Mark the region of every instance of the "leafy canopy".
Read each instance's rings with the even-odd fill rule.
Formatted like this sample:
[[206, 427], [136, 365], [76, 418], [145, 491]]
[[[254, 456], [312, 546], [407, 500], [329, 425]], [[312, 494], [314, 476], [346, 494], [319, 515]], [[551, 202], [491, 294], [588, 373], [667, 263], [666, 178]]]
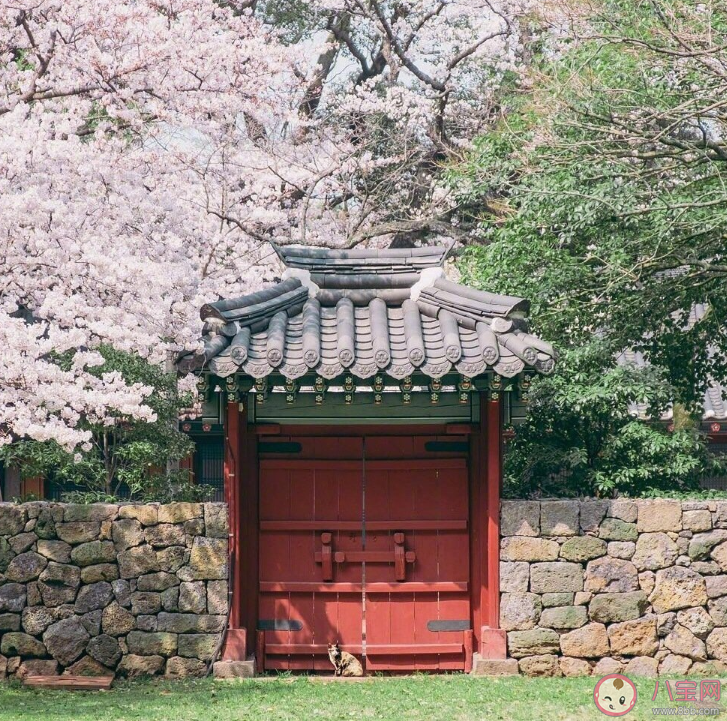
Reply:
[[[676, 1], [622, 2], [607, 0], [574, 23], [570, 36], [556, 55], [542, 53], [532, 91], [517, 98], [495, 132], [481, 137], [469, 158], [450, 177], [468, 207], [481, 198], [481, 243], [466, 250], [460, 265], [466, 280], [494, 290], [530, 297], [537, 331], [560, 346], [563, 355], [556, 377], [536, 382], [530, 419], [513, 444], [507, 472], [521, 492], [547, 488], [549, 475], [564, 467], [571, 492], [628, 493], [693, 484], [706, 467], [703, 441], [692, 427], [671, 432], [632, 420], [627, 407], [638, 402], [653, 419], [673, 400], [696, 418], [709, 378], [727, 382], [727, 262], [727, 73], [727, 11]], [[641, 351], [653, 367], [646, 370], [616, 365], [616, 356], [626, 347]]]

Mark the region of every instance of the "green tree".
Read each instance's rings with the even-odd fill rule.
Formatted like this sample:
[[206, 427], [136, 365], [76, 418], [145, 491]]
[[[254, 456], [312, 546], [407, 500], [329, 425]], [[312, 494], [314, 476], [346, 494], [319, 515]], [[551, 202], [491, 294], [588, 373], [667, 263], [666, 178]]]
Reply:
[[[22, 440], [0, 448], [0, 457], [6, 464], [18, 466], [25, 476], [49, 476], [69, 489], [66, 497], [78, 500], [112, 500], [121, 496], [160, 501], [203, 496], [205, 489], [192, 486], [187, 472], [176, 469], [177, 462], [193, 451], [194, 444], [178, 427], [179, 412], [191, 400], [178, 394], [176, 376], [136, 355], [125, 353], [103, 345], [99, 350], [105, 361], [97, 373], [119, 372], [128, 383], [140, 383], [153, 389], [146, 402], [157, 418], [153, 422], [137, 421], [118, 413], [113, 424], [106, 425], [83, 420], [81, 426], [90, 431], [92, 436], [89, 445], [71, 454], [54, 441], [43, 442]], [[57, 359], [60, 364], [73, 362], [70, 356]]]
[[[535, 382], [532, 414], [513, 445], [508, 470], [511, 479], [541, 485], [560, 463], [572, 491], [609, 493], [619, 489], [631, 493], [693, 484], [708, 463], [695, 421], [709, 379], [727, 382], [727, 262], [727, 6], [701, 5], [681, 0], [603, 0], [577, 20], [554, 60], [550, 51], [536, 54], [532, 89], [513, 100], [496, 131], [480, 139], [468, 160], [452, 172], [452, 182], [468, 208], [481, 198], [481, 242], [467, 249], [459, 263], [466, 280], [498, 291], [525, 295], [533, 300], [532, 319], [540, 334], [559, 345], [562, 355], [556, 377]], [[667, 398], [687, 410], [686, 427], [672, 434], [629, 418], [628, 404], [638, 402], [656, 419]], [[625, 347], [643, 352], [652, 370], [617, 367], [616, 358]]]
[[[527, 420], [517, 431], [509, 446], [505, 464], [505, 495], [520, 497], [535, 493], [545, 495], [586, 495], [611, 496], [615, 494], [636, 495], [657, 491], [685, 491], [698, 489], [698, 475], [718, 468], [690, 417], [677, 406], [670, 427], [658, 418], [670, 405], [675, 391], [659, 367], [604, 363], [608, 350], [597, 341], [569, 351], [562, 356], [557, 374], [534, 383]], [[647, 411], [653, 418], [648, 424], [637, 417]]]

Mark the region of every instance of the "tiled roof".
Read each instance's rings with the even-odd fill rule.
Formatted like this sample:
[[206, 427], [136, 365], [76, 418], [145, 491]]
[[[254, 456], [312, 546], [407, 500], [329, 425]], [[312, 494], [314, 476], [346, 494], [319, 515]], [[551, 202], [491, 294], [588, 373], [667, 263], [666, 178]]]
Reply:
[[177, 365], [182, 372], [206, 368], [223, 378], [238, 372], [260, 379], [275, 371], [292, 380], [311, 372], [330, 380], [346, 372], [365, 380], [381, 372], [400, 380], [417, 371], [436, 379], [453, 370], [471, 378], [491, 370], [509, 378], [528, 368], [547, 374], [553, 371], [555, 352], [547, 343], [529, 333], [525, 315], [529, 304], [523, 299], [484, 292], [445, 280], [442, 266], [447, 252], [439, 247], [404, 249], [339, 251], [301, 247], [275, 248], [287, 268], [282, 281], [273, 287], [238, 298], [222, 300], [202, 306], [204, 351], [181, 356]]

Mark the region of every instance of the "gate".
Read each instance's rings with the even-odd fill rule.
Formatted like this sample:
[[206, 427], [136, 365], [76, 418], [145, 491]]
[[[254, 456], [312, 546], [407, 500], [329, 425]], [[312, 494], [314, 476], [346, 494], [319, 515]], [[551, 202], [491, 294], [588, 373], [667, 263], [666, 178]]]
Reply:
[[360, 459], [261, 459], [260, 464], [260, 524], [258, 654], [265, 669], [333, 670], [327, 656], [327, 644], [336, 642], [363, 661], [367, 671], [466, 670], [471, 660], [472, 640], [469, 587], [468, 474], [466, 458], [392, 459], [369, 458], [362, 440]]

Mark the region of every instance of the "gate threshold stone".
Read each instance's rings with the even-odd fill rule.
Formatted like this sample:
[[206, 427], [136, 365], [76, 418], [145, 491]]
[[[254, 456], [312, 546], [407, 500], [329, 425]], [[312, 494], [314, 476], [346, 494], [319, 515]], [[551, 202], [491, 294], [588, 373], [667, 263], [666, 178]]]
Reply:
[[255, 676], [255, 664], [254, 660], [238, 661], [218, 661], [213, 664], [213, 678], [218, 679], [251, 678]]
[[517, 659], [511, 658], [502, 659], [504, 658], [494, 659], [484, 658], [478, 653], [474, 653], [471, 674], [473, 676], [494, 676], [519, 675], [519, 668]]

